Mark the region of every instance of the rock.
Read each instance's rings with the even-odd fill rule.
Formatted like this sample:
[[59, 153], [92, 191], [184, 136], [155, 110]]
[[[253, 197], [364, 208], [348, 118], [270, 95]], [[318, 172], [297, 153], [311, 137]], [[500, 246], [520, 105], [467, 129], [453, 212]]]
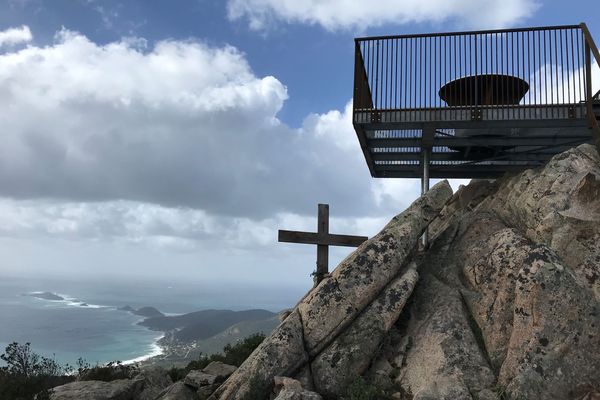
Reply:
[[191, 370], [186, 376], [183, 381], [187, 385], [196, 388], [196, 389], [205, 386], [211, 385], [215, 383], [218, 378], [214, 375], [208, 374], [202, 371], [196, 370]]
[[[376, 298], [389, 282], [395, 278], [404, 266], [423, 231], [439, 212], [452, 195], [452, 191], [447, 181], [442, 181], [415, 202], [405, 211], [397, 216], [377, 235], [364, 243], [341, 263], [329, 277], [325, 279], [302, 300], [297, 307], [210, 398], [222, 400], [244, 399], [251, 386], [270, 388], [276, 375], [291, 376], [298, 372], [309, 361], [309, 357], [315, 357], [324, 349]], [[386, 319], [377, 329], [390, 324]]]
[[275, 377], [274, 380], [275, 393], [276, 395], [275, 400], [322, 400], [322, 397], [317, 393], [303, 389], [303, 388], [300, 382], [294, 379], [286, 377]]
[[163, 391], [155, 400], [198, 400], [198, 395], [195, 390], [187, 385], [180, 381], [175, 383]]
[[83, 399], [90, 400], [132, 400], [141, 392], [143, 385], [143, 380], [116, 380], [111, 382], [95, 381], [76, 381], [65, 385], [59, 386], [54, 388], [50, 397], [51, 400], [79, 400]]
[[217, 382], [221, 382], [230, 376], [238, 367], [230, 365], [217, 361], [213, 361], [205, 367], [202, 371], [207, 374], [215, 376]]
[[413, 250], [422, 233], [452, 195], [452, 190], [447, 181], [442, 181], [434, 186], [431, 190], [411, 204], [407, 210], [393, 218], [381, 232], [365, 242], [351, 254], [334, 270], [329, 278], [325, 279], [300, 302], [298, 309], [302, 317], [306, 347], [312, 358], [319, 353], [369, 304], [378, 296], [380, 291], [394, 278], [405, 264], [407, 258]]
[[[459, 291], [443, 283], [431, 274], [423, 272], [410, 312], [412, 316], [406, 327], [405, 335], [412, 338], [403, 366], [399, 370], [397, 382], [406, 392], [414, 394], [414, 400], [434, 399], [472, 400], [471, 393], [477, 393], [495, 385], [495, 376], [478, 344], [477, 339], [471, 327], [469, 315], [464, 305]], [[423, 262], [433, 261], [426, 258]], [[432, 265], [433, 270], [438, 265]]]
[[155, 400], [162, 391], [174, 383], [172, 381], [166, 370], [159, 367], [146, 367], [141, 369], [134, 379], [140, 379], [143, 383], [143, 391], [137, 396], [135, 400]]
[[287, 310], [282, 310], [282, 311], [278, 313], [278, 318], [280, 322], [282, 322], [292, 313], [293, 309], [285, 309]]
[[219, 384], [212, 384], [214, 385], [203, 386], [197, 389], [197, 393], [199, 400], [205, 400], [209, 398], [211, 394], [215, 392], [215, 391], [219, 386]]
[[493, 197], [486, 199], [486, 207], [497, 213], [508, 225], [517, 227], [529, 239], [537, 243], [544, 243], [556, 252], [565, 265], [572, 269], [580, 282], [593, 290], [596, 301], [600, 301], [600, 226], [600, 156], [593, 145], [584, 144], [555, 156], [540, 170], [528, 170], [505, 181]]
[[311, 369], [316, 390], [327, 397], [339, 397], [345, 394], [347, 388], [367, 370], [384, 337], [398, 318], [418, 279], [416, 264], [413, 263], [397, 278], [392, 281], [382, 292], [377, 299], [370, 304], [345, 331], [334, 340], [332, 344], [319, 354], [311, 364]]

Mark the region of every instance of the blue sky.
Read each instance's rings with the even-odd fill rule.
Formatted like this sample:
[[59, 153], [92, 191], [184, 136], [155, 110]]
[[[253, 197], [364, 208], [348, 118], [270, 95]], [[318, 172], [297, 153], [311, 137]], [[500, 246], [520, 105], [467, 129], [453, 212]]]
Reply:
[[[293, 298], [309, 287], [316, 248], [275, 243], [277, 228], [314, 230], [317, 202], [331, 204], [331, 231], [371, 236], [418, 195], [419, 183], [413, 180], [375, 180], [370, 177], [350, 122], [354, 36], [565, 24], [587, 22], [593, 36], [600, 41], [600, 24], [591, 17], [600, 15], [600, 3], [595, 0], [572, 1], [526, 0], [327, 0], [192, 0], [186, 1], [0, 0], [0, 123], [6, 136], [0, 152], [0, 275], [72, 276], [133, 279], [140, 274], [157, 279], [199, 279], [221, 283], [231, 281], [290, 287]], [[347, 253], [348, 249], [334, 249], [331, 258], [331, 268]]]

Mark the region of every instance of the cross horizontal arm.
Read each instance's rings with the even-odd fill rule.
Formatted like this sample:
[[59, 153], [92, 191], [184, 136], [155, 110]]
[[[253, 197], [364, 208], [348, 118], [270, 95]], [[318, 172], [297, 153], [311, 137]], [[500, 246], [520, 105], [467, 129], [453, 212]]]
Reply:
[[327, 245], [338, 246], [357, 247], [368, 239], [368, 237], [360, 236], [343, 235], [333, 234], [324, 234], [305, 232], [283, 230], [279, 230], [278, 241], [281, 242], [285, 242], [307, 244]]

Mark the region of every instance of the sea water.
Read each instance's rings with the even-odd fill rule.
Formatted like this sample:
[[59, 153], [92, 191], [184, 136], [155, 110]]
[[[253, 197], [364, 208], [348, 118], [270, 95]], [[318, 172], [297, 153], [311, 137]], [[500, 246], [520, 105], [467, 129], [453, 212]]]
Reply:
[[[237, 290], [235, 296], [231, 296], [231, 291], [214, 285], [184, 285], [175, 283], [130, 281], [126, 282], [100, 282], [96, 280], [58, 280], [0, 277], [0, 355], [8, 344], [15, 341], [21, 343], [30, 342], [32, 350], [41, 355], [54, 358], [61, 364], [68, 363], [72, 365], [81, 357], [91, 364], [108, 362], [117, 360], [127, 362], [140, 360], [160, 354], [161, 350], [156, 342], [162, 336], [162, 332], [151, 331], [137, 324], [143, 318], [118, 309], [126, 304], [135, 307], [152, 306], [167, 314], [177, 314], [206, 309], [238, 309], [262, 308], [275, 311], [291, 306], [300, 292], [289, 298], [278, 293], [269, 293], [262, 290]], [[37, 292], [52, 292], [64, 298], [60, 301], [45, 300], [32, 296]]]

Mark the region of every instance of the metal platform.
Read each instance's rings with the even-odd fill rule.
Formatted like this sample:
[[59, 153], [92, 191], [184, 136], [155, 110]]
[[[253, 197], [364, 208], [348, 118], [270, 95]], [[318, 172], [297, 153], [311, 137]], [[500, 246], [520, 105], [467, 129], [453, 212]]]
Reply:
[[361, 38], [356, 39], [353, 123], [372, 177], [423, 178], [495, 178], [507, 172], [540, 166], [555, 154], [582, 143], [597, 141], [599, 133], [600, 100], [592, 94], [591, 69], [592, 55], [600, 66], [600, 56], [585, 24], [567, 26]]

